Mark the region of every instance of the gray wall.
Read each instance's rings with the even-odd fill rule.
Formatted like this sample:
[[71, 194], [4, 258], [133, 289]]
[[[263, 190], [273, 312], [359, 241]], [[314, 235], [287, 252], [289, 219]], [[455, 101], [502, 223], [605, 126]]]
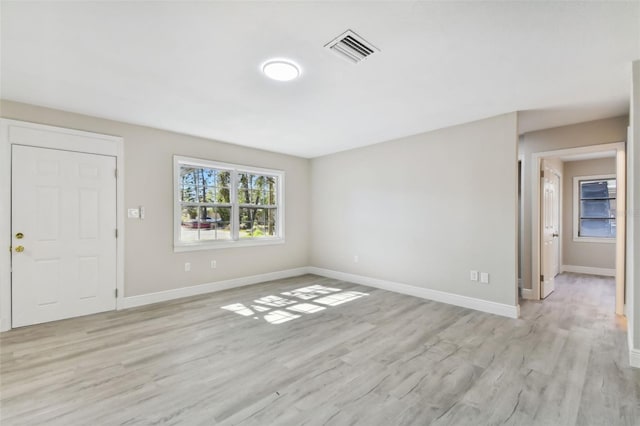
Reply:
[[[307, 266], [309, 262], [308, 251], [309, 179], [309, 160], [150, 128], [6, 101], [1, 101], [0, 108], [2, 117], [124, 137], [125, 161], [125, 208], [145, 205], [147, 218], [143, 221], [127, 219], [125, 231], [125, 295], [129, 296], [149, 293], [229, 279]], [[173, 154], [282, 170], [286, 171], [286, 222], [285, 227], [286, 243], [281, 245], [207, 250], [174, 254], [173, 247]], [[184, 272], [184, 262], [191, 262], [191, 272]], [[217, 270], [210, 269], [210, 260], [217, 260]]]
[[[517, 113], [512, 113], [475, 122], [313, 159], [311, 165], [311, 262], [313, 266], [387, 280], [512, 305], [517, 305], [516, 281], [517, 245]], [[468, 280], [471, 269], [490, 273], [490, 285], [484, 285]], [[359, 256], [359, 263], [354, 262], [354, 255]]]
[[531, 158], [533, 153], [549, 151], [586, 146], [627, 141], [627, 132], [628, 116], [617, 117], [526, 133], [520, 137], [519, 154], [524, 157], [524, 201], [522, 235], [523, 284], [524, 288], [531, 289], [531, 227], [531, 196], [532, 192], [531, 169]]
[[580, 161], [564, 162], [563, 185], [563, 222], [562, 238], [563, 251], [562, 264], [567, 265], [615, 269], [615, 263], [616, 245], [612, 243], [600, 242], [573, 242], [574, 200], [574, 177], [579, 176], [616, 174], [616, 159], [613, 157]]

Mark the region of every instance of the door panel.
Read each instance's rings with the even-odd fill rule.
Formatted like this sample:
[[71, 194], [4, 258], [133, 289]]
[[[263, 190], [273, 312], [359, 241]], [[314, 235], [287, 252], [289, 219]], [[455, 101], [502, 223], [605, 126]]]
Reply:
[[541, 257], [541, 298], [545, 298], [554, 291], [555, 286], [554, 279], [559, 272], [559, 236], [560, 182], [559, 175], [543, 162], [543, 175], [541, 178], [542, 196], [541, 203], [541, 228], [542, 232]]
[[[12, 325], [16, 327], [115, 309], [116, 267], [116, 198], [115, 157], [14, 145], [12, 149], [12, 264]], [[25, 234], [21, 240], [15, 237], [18, 232]], [[17, 246], [24, 246], [24, 252], [16, 251]]]

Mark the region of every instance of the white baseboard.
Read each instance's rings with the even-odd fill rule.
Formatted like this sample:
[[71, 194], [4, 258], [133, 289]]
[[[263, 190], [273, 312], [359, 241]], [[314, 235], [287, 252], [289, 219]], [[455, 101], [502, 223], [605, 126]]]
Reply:
[[522, 288], [521, 291], [522, 298], [528, 300], [537, 300], [538, 298], [533, 289], [530, 289]]
[[187, 297], [220, 291], [274, 280], [299, 276], [308, 273], [308, 268], [303, 267], [293, 269], [285, 270], [239, 278], [208, 283], [158, 292], [134, 296], [123, 297], [118, 300], [117, 307], [118, 310], [141, 306], [166, 301]]
[[629, 327], [627, 331], [628, 344], [629, 352], [629, 361], [631, 366], [636, 368], [640, 368], [640, 350], [634, 348], [633, 336], [631, 327]]
[[118, 309], [124, 309], [219, 291], [273, 280], [299, 276], [309, 273], [330, 278], [346, 281], [440, 302], [513, 318], [519, 318], [519, 305], [513, 306], [455, 294], [383, 280], [314, 267], [303, 267], [299, 268], [209, 283], [159, 292], [135, 296], [123, 297], [118, 302]]
[[[364, 285], [453, 305], [512, 318], [518, 318], [520, 313], [519, 305], [513, 306], [460, 295], [379, 279], [314, 267], [303, 267], [292, 269], [208, 283], [147, 294], [119, 298], [117, 302], [117, 309], [120, 310], [209, 293], [285, 278], [294, 277], [310, 273], [326, 277]], [[0, 330], [4, 331], [3, 324], [0, 318]]]
[[640, 350], [638, 349], [630, 349], [629, 352], [629, 357], [631, 367], [640, 368]]
[[512, 318], [518, 318], [520, 313], [520, 309], [519, 305], [508, 305], [465, 296], [389, 281], [363, 276], [315, 267], [307, 267], [309, 273], [340, 280], [413, 296], [435, 301], [485, 312]]
[[586, 274], [595, 275], [615, 277], [615, 269], [603, 268], [589, 267], [573, 265], [561, 265], [561, 272], [569, 272]]

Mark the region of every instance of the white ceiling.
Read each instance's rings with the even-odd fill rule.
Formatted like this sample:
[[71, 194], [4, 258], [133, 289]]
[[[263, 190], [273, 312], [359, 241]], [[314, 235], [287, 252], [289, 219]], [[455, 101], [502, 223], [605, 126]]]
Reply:
[[[640, 2], [631, 2], [353, 2], [75, 2], [1, 2], [2, 77], [0, 94], [3, 98], [175, 131], [305, 157], [312, 157], [515, 111], [521, 111], [520, 132], [628, 113], [631, 61], [640, 58]], [[351, 64], [322, 47], [348, 28], [354, 30], [382, 50], [360, 64]], [[259, 70], [260, 64], [271, 57], [292, 58], [304, 68], [302, 78], [288, 84], [267, 80]]]

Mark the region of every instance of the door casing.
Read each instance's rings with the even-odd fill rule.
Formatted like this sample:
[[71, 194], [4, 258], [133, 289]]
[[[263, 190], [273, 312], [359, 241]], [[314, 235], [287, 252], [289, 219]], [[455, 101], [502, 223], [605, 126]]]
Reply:
[[[116, 187], [116, 220], [118, 231], [116, 262], [116, 286], [118, 293], [116, 300], [116, 309], [120, 306], [125, 293], [124, 284], [124, 251], [125, 243], [124, 220], [124, 144], [122, 137], [105, 135], [82, 131], [9, 119], [0, 119], [0, 247], [4, 247], [3, 251], [4, 255], [0, 257], [0, 331], [6, 331], [12, 328], [11, 319], [11, 254], [9, 250], [11, 246], [11, 145], [23, 145], [93, 154], [116, 156], [116, 164], [118, 172]], [[46, 134], [46, 138], [41, 137]]]

